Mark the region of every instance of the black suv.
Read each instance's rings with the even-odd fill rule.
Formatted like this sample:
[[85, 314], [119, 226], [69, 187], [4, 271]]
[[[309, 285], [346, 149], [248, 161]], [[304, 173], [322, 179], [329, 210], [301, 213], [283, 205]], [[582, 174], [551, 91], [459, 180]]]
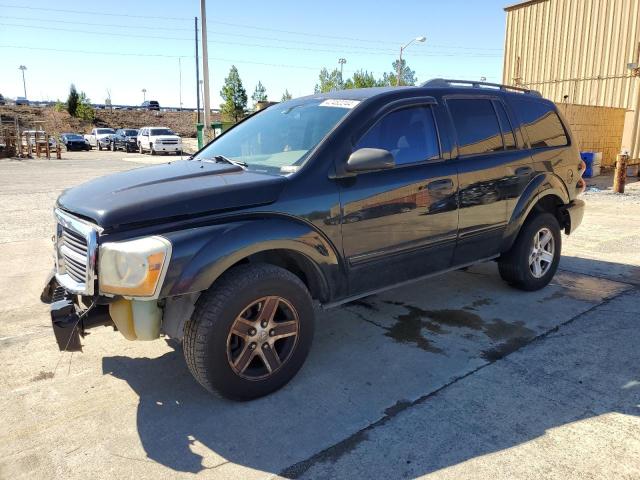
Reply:
[[53, 327], [60, 349], [80, 350], [80, 335], [95, 325], [113, 325], [129, 340], [152, 340], [163, 334], [182, 341], [186, 363], [196, 379], [205, 388], [235, 399], [251, 399], [281, 388], [296, 374], [310, 350], [314, 329], [314, 301], [327, 309], [414, 280], [489, 260], [497, 260], [501, 277], [519, 290], [537, 290], [548, 284], [558, 267], [562, 230], [569, 235], [583, 220], [583, 164], [569, 129], [554, 105], [536, 92], [497, 85], [435, 79], [419, 87], [358, 89], [314, 95], [281, 103], [259, 111], [219, 136], [190, 159], [114, 174], [65, 191], [57, 200], [56, 269], [41, 298], [51, 304]]
[[137, 141], [138, 129], [117, 129], [114, 135], [111, 139], [111, 150], [114, 151], [121, 149], [128, 153], [138, 151]]
[[148, 100], [150, 101], [145, 101], [141, 104], [141, 108], [144, 110], [153, 110], [158, 111], [160, 110], [160, 106], [158, 101], [152, 100]]

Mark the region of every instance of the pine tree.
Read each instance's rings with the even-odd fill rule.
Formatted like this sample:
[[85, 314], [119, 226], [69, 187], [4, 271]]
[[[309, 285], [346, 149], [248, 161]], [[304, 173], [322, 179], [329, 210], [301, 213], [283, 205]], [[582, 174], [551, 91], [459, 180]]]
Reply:
[[228, 119], [233, 119], [236, 123], [244, 116], [247, 105], [247, 95], [236, 67], [232, 65], [228, 76], [225, 80], [220, 94], [224, 102], [221, 106], [221, 112], [224, 117]]
[[288, 89], [286, 89], [282, 96], [281, 101], [282, 102], [284, 102], [292, 99], [292, 95], [288, 92]]
[[263, 84], [259, 81], [253, 93], [251, 98], [254, 103], [254, 107], [255, 109], [255, 105], [259, 102], [265, 102], [269, 99], [267, 99], [266, 88], [262, 85]]
[[79, 102], [80, 97], [78, 93], [74, 84], [71, 84], [70, 88], [70, 92], [67, 101], [67, 110], [69, 114], [73, 117], [75, 117]]

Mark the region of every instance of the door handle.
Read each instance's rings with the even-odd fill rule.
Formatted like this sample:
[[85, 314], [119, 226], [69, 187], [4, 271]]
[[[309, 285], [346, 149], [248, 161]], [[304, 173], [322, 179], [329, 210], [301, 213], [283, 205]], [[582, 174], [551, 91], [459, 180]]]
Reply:
[[520, 167], [515, 170], [515, 175], [518, 176], [526, 176], [530, 175], [533, 171], [533, 169], [531, 167], [527, 166], [523, 167]]
[[438, 180], [431, 182], [427, 185], [427, 189], [431, 192], [439, 192], [447, 190], [449, 191], [453, 189], [453, 181], [450, 179], [441, 179], [443, 180]]

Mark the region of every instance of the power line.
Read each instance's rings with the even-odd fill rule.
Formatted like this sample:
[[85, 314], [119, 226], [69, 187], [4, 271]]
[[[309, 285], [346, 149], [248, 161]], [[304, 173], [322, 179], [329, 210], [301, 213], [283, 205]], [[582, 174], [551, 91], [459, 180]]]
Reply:
[[135, 15], [119, 13], [108, 13], [101, 11], [96, 11], [60, 9], [56, 9], [40, 7], [35, 7], [20, 5], [0, 4], [0, 7], [20, 9], [44, 11], [63, 13], [69, 13], [81, 15], [95, 15], [119, 17], [138, 18], [154, 19], [173, 20], [177, 20], [181, 21], [186, 20], [191, 20], [191, 17], [173, 17], [161, 16], [139, 15]]
[[[78, 33], [128, 38], [142, 38], [158, 40], [166, 40], [193, 41], [189, 38], [160, 36], [102, 32], [74, 29], [68, 29], [56, 27], [43, 27], [30, 25], [6, 23], [0, 23], [2, 25], [12, 27], [45, 30], [68, 32], [77, 34]], [[291, 46], [268, 45], [251, 43], [243, 43], [234, 41], [216, 40], [211, 40], [208, 44], [224, 44], [234, 46], [239, 46], [286, 50], [302, 51], [318, 53], [336, 53], [336, 48], [330, 49], [322, 49]], [[417, 53], [411, 54], [415, 57], [437, 57], [460, 56], [487, 57], [501, 57], [502, 55], [478, 53], [471, 53], [465, 54], [450, 52], [452, 53]], [[383, 55], [396, 57], [396, 53], [390, 50], [362, 51], [358, 51], [339, 49], [339, 53], [362, 55]]]
[[[210, 20], [209, 23], [247, 29], [258, 30], [308, 37], [310, 36], [344, 41], [346, 40], [369, 43], [375, 43], [390, 46], [395, 46], [397, 42], [386, 40], [365, 39], [353, 37], [328, 35], [317, 33], [278, 29], [263, 26], [213, 20]], [[39, 7], [20, 6], [16, 5], [0, 4], [0, 7], [68, 13], [82, 15], [86, 14], [132, 18], [162, 19], [171, 20], [191, 20], [191, 18], [183, 17], [170, 17], [139, 15], [123, 14], [113, 14], [96, 11], [85, 11], [54, 9]], [[447, 48], [465, 50], [475, 50], [502, 51], [502, 48], [493, 48], [462, 46], [456, 46], [433, 44], [428, 45], [438, 48]], [[232, 32], [226, 35], [234, 35]]]
[[[100, 51], [80, 50], [37, 47], [24, 46], [0, 44], [0, 48], [6, 48], [63, 53], [98, 55], [137, 57], [169, 58], [171, 59], [182, 58], [193, 59], [193, 55], [174, 55], [147, 53], [119, 52], [109, 51]], [[213, 57], [209, 56], [210, 60], [240, 65], [245, 64], [267, 66], [271, 67], [310, 70], [318, 71], [325, 67], [319, 66], [297, 65], [271, 63], [248, 60]], [[389, 72], [382, 72], [363, 69], [372, 74], [381, 75]], [[452, 75], [444, 73], [436, 76], [443, 78]], [[360, 70], [345, 70], [345, 73], [350, 74]], [[496, 77], [487, 77], [491, 79]]]
[[[290, 43], [292, 39], [287, 39], [262, 36], [231, 32], [210, 32], [209, 35], [228, 37], [237, 37], [272, 41], [277, 42]], [[449, 50], [468, 50], [491, 51], [497, 50], [502, 51], [502, 49], [477, 47], [451, 46], [428, 44], [425, 48], [441, 48]], [[133, 28], [129, 25], [87, 22], [83, 21], [81, 25], [88, 26], [111, 27], [116, 28]], [[22, 20], [51, 23], [50, 19], [9, 16], [0, 16], [0, 18], [15, 20]], [[318, 46], [344, 48], [344, 44], [338, 45], [329, 43], [302, 41], [296, 40], [296, 44], [302, 44]], [[153, 26], [135, 25], [135, 29], [157, 30], [166, 31], [167, 27], [161, 26]], [[359, 49], [380, 51], [380, 47], [370, 47], [358, 45], [345, 45], [351, 49]], [[78, 25], [79, 22], [75, 21], [56, 20], [55, 23], [74, 25]], [[175, 27], [171, 27], [172, 30], [191, 31], [191, 28]], [[171, 38], [169, 39], [188, 40], [192, 39], [178, 38]], [[163, 35], [162, 39], [169, 38]], [[159, 38], [157, 37], [148, 37], [151, 38]]]

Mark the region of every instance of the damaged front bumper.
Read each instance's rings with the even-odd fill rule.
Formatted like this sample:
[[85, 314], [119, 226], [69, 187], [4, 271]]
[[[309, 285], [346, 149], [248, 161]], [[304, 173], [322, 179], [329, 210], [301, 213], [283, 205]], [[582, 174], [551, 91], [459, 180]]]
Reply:
[[51, 274], [41, 295], [41, 301], [50, 304], [50, 312], [53, 329], [57, 344], [61, 351], [83, 351], [80, 338], [86, 336], [86, 330], [98, 326], [114, 326], [113, 322], [109, 313], [108, 305], [100, 305], [94, 302], [88, 307], [80, 304], [77, 295], [67, 292], [57, 281], [55, 276]]

